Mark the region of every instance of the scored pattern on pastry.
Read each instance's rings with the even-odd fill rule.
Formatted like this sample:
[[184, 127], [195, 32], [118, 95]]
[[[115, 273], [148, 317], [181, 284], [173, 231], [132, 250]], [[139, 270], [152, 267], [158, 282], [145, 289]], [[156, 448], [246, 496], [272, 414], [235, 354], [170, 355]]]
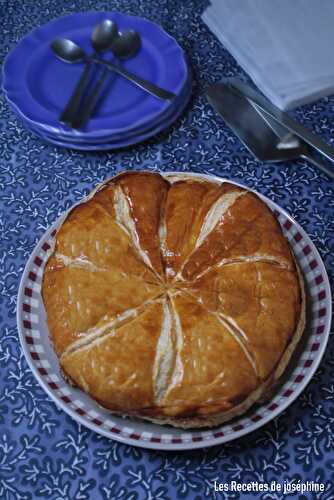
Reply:
[[88, 200], [72, 210], [58, 231], [54, 251], [45, 268], [42, 290], [50, 333], [63, 370], [71, 381], [88, 393], [102, 405], [112, 410], [152, 418], [166, 417], [171, 418], [203, 417], [233, 410], [271, 377], [296, 331], [301, 315], [301, 294], [300, 283], [291, 251], [278, 223], [269, 208], [255, 195], [246, 190], [227, 183], [220, 184], [194, 179], [169, 181], [157, 174], [139, 172], [122, 174], [104, 185]]
[[157, 297], [156, 299], [146, 301], [139, 306], [133, 309], [129, 309], [115, 316], [111, 316], [107, 314], [101, 318], [101, 320], [93, 327], [88, 330], [83, 338], [80, 338], [69, 345], [62, 354], [61, 359], [75, 352], [83, 349], [90, 348], [95, 340], [99, 341], [104, 337], [115, 331], [118, 328], [130, 322], [144, 311], [149, 306], [157, 302], [161, 303], [161, 297]]
[[226, 329], [234, 338], [239, 344], [244, 353], [252, 367], [257, 377], [259, 376], [259, 371], [256, 359], [253, 352], [249, 347], [247, 338], [244, 331], [240, 329], [230, 316], [229, 317], [221, 312], [216, 312], [212, 309], [210, 310], [203, 302], [201, 296], [197, 296], [194, 294], [192, 294], [190, 290], [185, 290], [185, 294], [186, 293], [205, 308], [210, 314], [216, 317], [219, 322], [223, 324]]
[[170, 301], [169, 297], [167, 296], [164, 301], [163, 308], [163, 319], [161, 327], [161, 332], [158, 340], [153, 370], [154, 390], [154, 401], [159, 404], [164, 394], [167, 389], [174, 365], [174, 345], [175, 341], [174, 330], [174, 319], [172, 313]]
[[220, 196], [216, 202], [212, 205], [210, 209], [207, 213], [205, 217], [199, 234], [195, 246], [195, 250], [201, 246], [201, 245], [213, 230], [224, 215], [228, 210], [234, 204], [238, 197], [247, 194], [244, 192], [235, 190], [229, 193], [225, 193]]

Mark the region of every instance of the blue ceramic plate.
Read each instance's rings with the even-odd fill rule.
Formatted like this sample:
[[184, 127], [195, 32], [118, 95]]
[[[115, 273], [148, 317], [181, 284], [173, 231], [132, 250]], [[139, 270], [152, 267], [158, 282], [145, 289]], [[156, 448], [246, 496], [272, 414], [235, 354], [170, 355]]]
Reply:
[[146, 137], [148, 131], [151, 131], [152, 135], [156, 132], [154, 132], [159, 126], [159, 131], [163, 129], [165, 123], [169, 123], [173, 116], [180, 116], [179, 109], [183, 110], [191, 95], [192, 85], [191, 71], [189, 70], [188, 78], [180, 95], [173, 101], [173, 105], [171, 106], [155, 120], [150, 123], [145, 127], [141, 127], [128, 134], [124, 134], [120, 136], [107, 136], [100, 139], [84, 138], [82, 136], [70, 138], [70, 137], [55, 133], [47, 132], [39, 127], [35, 126], [21, 117], [22, 121], [26, 127], [26, 128], [40, 136], [65, 144], [69, 142], [71, 148], [73, 143], [83, 147], [80, 149], [87, 149], [86, 146], [92, 146], [93, 149], [100, 149], [98, 145], [106, 143], [111, 144], [118, 143], [119, 141], [124, 142], [128, 145], [139, 142], [138, 140], [144, 133]]
[[[83, 68], [82, 64], [71, 65], [58, 60], [50, 50], [50, 42], [57, 37], [68, 37], [82, 46], [87, 53], [91, 53], [90, 38], [93, 28], [104, 19], [113, 19], [121, 30], [134, 29], [138, 31], [142, 40], [142, 47], [136, 56], [122, 63], [125, 68], [179, 95], [182, 91], [188, 76], [187, 65], [183, 51], [174, 39], [164, 32], [161, 27], [145, 19], [114, 12], [86, 12], [60, 18], [34, 30], [21, 40], [6, 58], [3, 70], [3, 88], [9, 102], [18, 114], [34, 127], [42, 129], [46, 133], [57, 134], [75, 141], [79, 138], [100, 139], [105, 137], [121, 139], [123, 135], [150, 125], [172, 106], [171, 102], [158, 99], [135, 86], [123, 78], [118, 76], [113, 79], [112, 88], [95, 115], [88, 123], [84, 131], [74, 131], [59, 123], [58, 118], [74, 88]], [[106, 59], [112, 57], [106, 54]]]
[[73, 142], [69, 140], [62, 140], [53, 135], [49, 135], [46, 133], [40, 131], [40, 129], [34, 129], [26, 123], [27, 128], [46, 141], [57, 146], [84, 151], [105, 151], [127, 147], [146, 140], [171, 126], [181, 115], [189, 101], [191, 94], [191, 85], [188, 93], [186, 93], [184, 98], [177, 108], [172, 110], [172, 112], [161, 122], [156, 125], [145, 130], [137, 133], [132, 136], [118, 140], [111, 140], [104, 142], [91, 143], [79, 142]]

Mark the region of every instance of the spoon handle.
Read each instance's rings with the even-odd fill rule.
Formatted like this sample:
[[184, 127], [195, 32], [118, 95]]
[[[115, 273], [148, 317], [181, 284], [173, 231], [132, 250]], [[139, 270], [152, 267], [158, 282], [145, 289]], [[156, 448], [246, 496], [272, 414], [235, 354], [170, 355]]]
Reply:
[[94, 59], [94, 61], [104, 65], [111, 70], [117, 73], [130, 81], [142, 89], [146, 91], [155, 97], [166, 100], [173, 100], [176, 96], [175, 94], [160, 87], [128, 71], [124, 68], [113, 63], [112, 62], [100, 61]]
[[72, 122], [76, 114], [81, 102], [84, 93], [89, 79], [90, 69], [91, 65], [91, 61], [87, 61], [83, 70], [80, 78], [68, 102], [67, 103], [65, 108], [59, 118], [59, 122], [71, 125]]
[[83, 127], [93, 114], [96, 107], [101, 96], [100, 92], [107, 78], [109, 73], [108, 68], [104, 67], [99, 79], [95, 84], [91, 92], [88, 97], [84, 100], [82, 109], [79, 114], [72, 122], [72, 128], [79, 129]]

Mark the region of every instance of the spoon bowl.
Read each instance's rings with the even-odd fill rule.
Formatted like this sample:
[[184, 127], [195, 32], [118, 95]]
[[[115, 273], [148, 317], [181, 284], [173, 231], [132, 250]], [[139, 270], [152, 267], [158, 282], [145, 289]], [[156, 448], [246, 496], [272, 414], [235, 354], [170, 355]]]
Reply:
[[111, 46], [111, 50], [116, 58], [124, 60], [133, 57], [139, 50], [141, 46], [141, 41], [140, 36], [137, 31], [132, 30], [128, 30], [123, 32], [118, 33], [118, 36], [114, 40]]
[[91, 42], [95, 52], [100, 53], [107, 50], [111, 47], [118, 32], [117, 28], [116, 23], [108, 19], [104, 20], [104, 21], [97, 25], [92, 34]]
[[78, 63], [83, 61], [86, 59], [86, 55], [82, 48], [71, 40], [63, 38], [58, 38], [51, 43], [51, 48], [57, 57], [63, 61], [67, 63]]

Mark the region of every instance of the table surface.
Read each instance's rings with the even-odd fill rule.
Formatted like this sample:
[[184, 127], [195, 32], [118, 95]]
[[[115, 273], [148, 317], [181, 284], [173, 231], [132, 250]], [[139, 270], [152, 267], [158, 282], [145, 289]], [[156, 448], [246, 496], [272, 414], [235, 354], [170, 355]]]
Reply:
[[[194, 71], [193, 98], [185, 113], [169, 130], [142, 144], [121, 151], [88, 154], [52, 147], [26, 131], [8, 107], [2, 94], [0, 98], [0, 174], [1, 203], [0, 222], [1, 235], [0, 258], [1, 321], [0, 350], [0, 499], [110, 499], [243, 498], [241, 493], [214, 493], [213, 480], [227, 482], [313, 480], [325, 483], [325, 490], [317, 499], [333, 499], [334, 458], [333, 453], [334, 418], [333, 413], [334, 387], [332, 374], [334, 370], [334, 339], [332, 335], [321, 366], [306, 390], [281, 416], [254, 433], [229, 444], [192, 452], [166, 452], [148, 451], [110, 441], [79, 425], [55, 406], [36, 382], [25, 361], [19, 343], [15, 317], [17, 289], [24, 266], [35, 245], [48, 226], [63, 212], [100, 182], [124, 169], [177, 170], [211, 173], [242, 183], [263, 193], [286, 209], [306, 230], [319, 250], [331, 279], [334, 271], [334, 202], [333, 183], [303, 160], [275, 165], [257, 163], [208, 104], [205, 97], [205, 88], [225, 76], [246, 75], [203, 24], [200, 16], [208, 2], [200, 0], [117, 0], [112, 2], [85, 0], [37, 2], [33, 0], [6, 0], [0, 4], [2, 31], [0, 45], [2, 58], [31, 29], [61, 15], [76, 11], [113, 9], [143, 16], [162, 25], [186, 50]], [[296, 110], [297, 118], [334, 146], [334, 96]], [[282, 493], [252, 493], [246, 498], [283, 499]], [[310, 494], [298, 498], [313, 498]]]

